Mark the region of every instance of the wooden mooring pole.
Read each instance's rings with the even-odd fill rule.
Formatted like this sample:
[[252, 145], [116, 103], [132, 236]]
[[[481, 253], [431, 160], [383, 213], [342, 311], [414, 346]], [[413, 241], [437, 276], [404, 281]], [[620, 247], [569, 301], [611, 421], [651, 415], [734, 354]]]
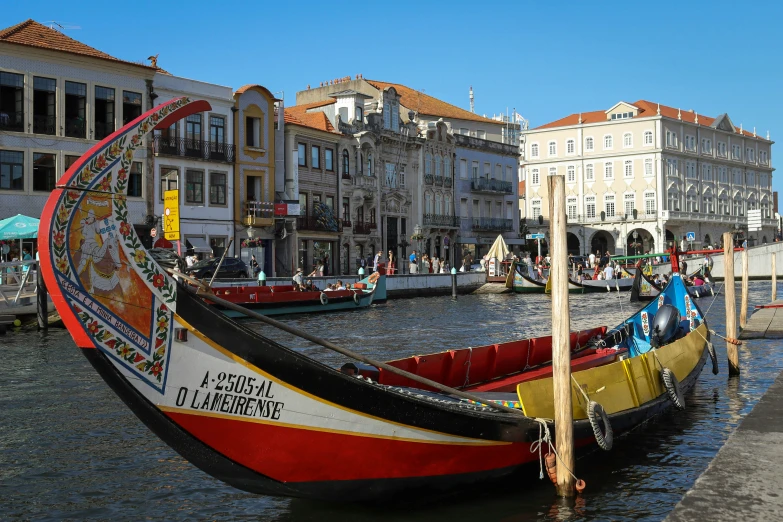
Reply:
[[771, 262], [771, 283], [772, 287], [771, 296], [771, 301], [776, 301], [777, 297], [777, 291], [776, 286], [777, 282], [776, 263], [776, 253], [773, 252]]
[[741, 294], [740, 317], [740, 329], [745, 329], [747, 325], [748, 290], [748, 253], [747, 248], [743, 249], [741, 257], [742, 261], [742, 275]]
[[575, 493], [575, 481], [573, 473], [575, 469], [571, 388], [570, 345], [570, 319], [568, 285], [568, 261], [565, 198], [565, 180], [563, 175], [548, 176], [550, 223], [550, 242], [552, 263], [550, 268], [552, 305], [552, 340], [553, 358], [554, 416], [556, 436], [556, 447], [559, 458], [557, 462], [557, 494], [563, 497], [572, 497]]
[[[727, 232], [723, 234], [724, 254], [724, 281], [726, 337], [736, 339], [737, 335], [735, 290], [734, 265], [734, 254], [733, 250], [734, 240], [732, 232]], [[737, 345], [727, 342], [727, 351], [729, 370], [729, 375], [731, 376], [740, 374]]]
[[49, 324], [48, 321], [48, 310], [47, 291], [40, 264], [36, 264], [37, 290], [37, 313], [38, 329], [48, 329]]

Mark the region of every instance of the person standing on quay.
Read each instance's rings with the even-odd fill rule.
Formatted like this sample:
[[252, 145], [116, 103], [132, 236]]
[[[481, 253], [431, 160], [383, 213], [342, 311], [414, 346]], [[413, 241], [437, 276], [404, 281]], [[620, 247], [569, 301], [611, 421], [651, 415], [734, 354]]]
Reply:
[[382, 260], [382, 250], [378, 250], [373, 260], [373, 272], [377, 272], [378, 270], [378, 264], [383, 261]]
[[412, 274], [418, 273], [417, 256], [417, 251], [415, 250], [414, 249], [409, 257], [409, 273]]
[[396, 261], [392, 250], [388, 250], [388, 265], [387, 274], [389, 275], [393, 275], [396, 267]]

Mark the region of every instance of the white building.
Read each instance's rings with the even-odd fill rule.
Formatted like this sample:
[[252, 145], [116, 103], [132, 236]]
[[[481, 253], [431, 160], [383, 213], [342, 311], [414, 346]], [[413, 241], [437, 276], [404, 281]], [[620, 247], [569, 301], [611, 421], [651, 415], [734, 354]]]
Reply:
[[763, 230], [749, 234], [750, 243], [772, 241], [775, 234], [775, 221], [772, 215], [771, 166], [772, 141], [733, 123], [726, 114], [713, 118], [641, 100], [634, 103], [621, 102], [606, 110], [574, 114], [525, 132], [523, 153], [526, 215], [529, 232], [548, 232], [549, 205], [546, 178], [553, 174], [565, 175], [569, 253], [581, 254], [599, 250], [620, 254], [663, 250], [690, 233], [695, 235], [693, 246], [718, 244], [722, 233], [731, 230], [747, 231], [747, 210], [761, 209], [763, 217]]
[[[177, 122], [169, 129], [155, 132], [152, 149], [154, 154], [154, 215], [160, 217], [163, 212], [163, 191], [179, 188], [180, 208], [180, 232], [183, 256], [190, 248], [197, 253], [221, 255], [230, 237], [234, 237], [234, 168], [235, 156], [233, 111], [234, 103], [232, 88], [158, 73], [152, 79], [156, 105], [183, 96], [207, 101], [211, 106], [211, 111], [191, 115]], [[163, 236], [162, 219], [158, 224], [158, 237]], [[233, 244], [229, 250], [229, 256], [239, 251]]]
[[[156, 68], [118, 59], [81, 43], [57, 31], [31, 20], [0, 30], [0, 219], [20, 213], [38, 218], [49, 195], [64, 172], [84, 153], [102, 139], [151, 108], [149, 90]], [[147, 206], [149, 161], [145, 147], [139, 147], [136, 151], [128, 186], [128, 205], [131, 222], [146, 236], [145, 217], [152, 209]]]

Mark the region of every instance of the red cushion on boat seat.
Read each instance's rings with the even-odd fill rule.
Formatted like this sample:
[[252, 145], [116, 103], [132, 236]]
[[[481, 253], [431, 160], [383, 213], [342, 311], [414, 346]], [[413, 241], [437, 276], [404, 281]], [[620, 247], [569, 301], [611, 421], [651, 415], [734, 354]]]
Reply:
[[530, 341], [526, 339], [496, 345], [497, 349], [494, 366], [488, 378], [494, 378], [523, 370], [525, 367], [530, 347]]
[[528, 366], [531, 367], [537, 366], [552, 360], [552, 337], [550, 336], [543, 337], [531, 339], [530, 355], [528, 359]]
[[447, 379], [447, 385], [453, 387], [462, 387], [466, 385], [466, 379], [468, 383], [476, 383], [484, 381], [490, 377], [496, 354], [496, 345], [489, 345], [454, 351], [452, 363]]

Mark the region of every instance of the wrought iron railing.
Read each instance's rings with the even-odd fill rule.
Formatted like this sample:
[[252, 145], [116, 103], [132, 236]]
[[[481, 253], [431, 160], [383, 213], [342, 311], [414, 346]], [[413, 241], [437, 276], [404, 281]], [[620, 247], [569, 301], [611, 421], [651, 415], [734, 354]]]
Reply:
[[341, 177], [342, 179], [347, 180], [351, 180], [351, 175], [347, 172], [342, 172]]
[[513, 230], [513, 219], [493, 218], [479, 218], [477, 219], [473, 219], [472, 226], [472, 230], [482, 231], [480, 230], [505, 231], [509, 231]]
[[445, 177], [444, 178], [444, 187], [447, 188], [451, 188], [453, 184], [453, 181], [451, 177], [449, 176]]
[[442, 176], [435, 176], [434, 180], [434, 184], [437, 186], [443, 186], [444, 182], [444, 177]]
[[434, 184], [434, 176], [431, 174], [425, 174], [424, 176], [424, 180], [425, 184], [431, 185]]
[[367, 222], [358, 221], [353, 223], [353, 230], [354, 234], [359, 234], [366, 235], [371, 233], [371, 223]]
[[86, 138], [86, 127], [84, 118], [79, 117], [73, 118], [65, 117], [65, 137]]
[[513, 194], [513, 183], [495, 179], [481, 178], [472, 179], [471, 188], [473, 191], [486, 192], [500, 192], [509, 194]]
[[175, 138], [159, 135], [154, 137], [153, 144], [153, 150], [156, 155], [181, 156], [211, 161], [215, 161], [233, 163], [235, 160], [235, 145], [225, 143], [185, 138]]
[[352, 226], [351, 221], [348, 219], [342, 219], [343, 227], [346, 228], [351, 228]]
[[424, 226], [436, 227], [459, 228], [460, 224], [460, 216], [431, 214], [424, 214]]
[[56, 117], [52, 115], [53, 116], [41, 115], [33, 115], [33, 131], [35, 134], [39, 134], [56, 135]]
[[297, 230], [314, 230], [323, 231], [342, 232], [343, 228], [343, 224], [342, 220], [338, 219], [325, 220], [324, 218], [318, 218], [315, 216], [307, 215], [303, 215], [297, 218]]
[[24, 132], [24, 112], [10, 112], [2, 111], [0, 114], [0, 130], [20, 132]]

